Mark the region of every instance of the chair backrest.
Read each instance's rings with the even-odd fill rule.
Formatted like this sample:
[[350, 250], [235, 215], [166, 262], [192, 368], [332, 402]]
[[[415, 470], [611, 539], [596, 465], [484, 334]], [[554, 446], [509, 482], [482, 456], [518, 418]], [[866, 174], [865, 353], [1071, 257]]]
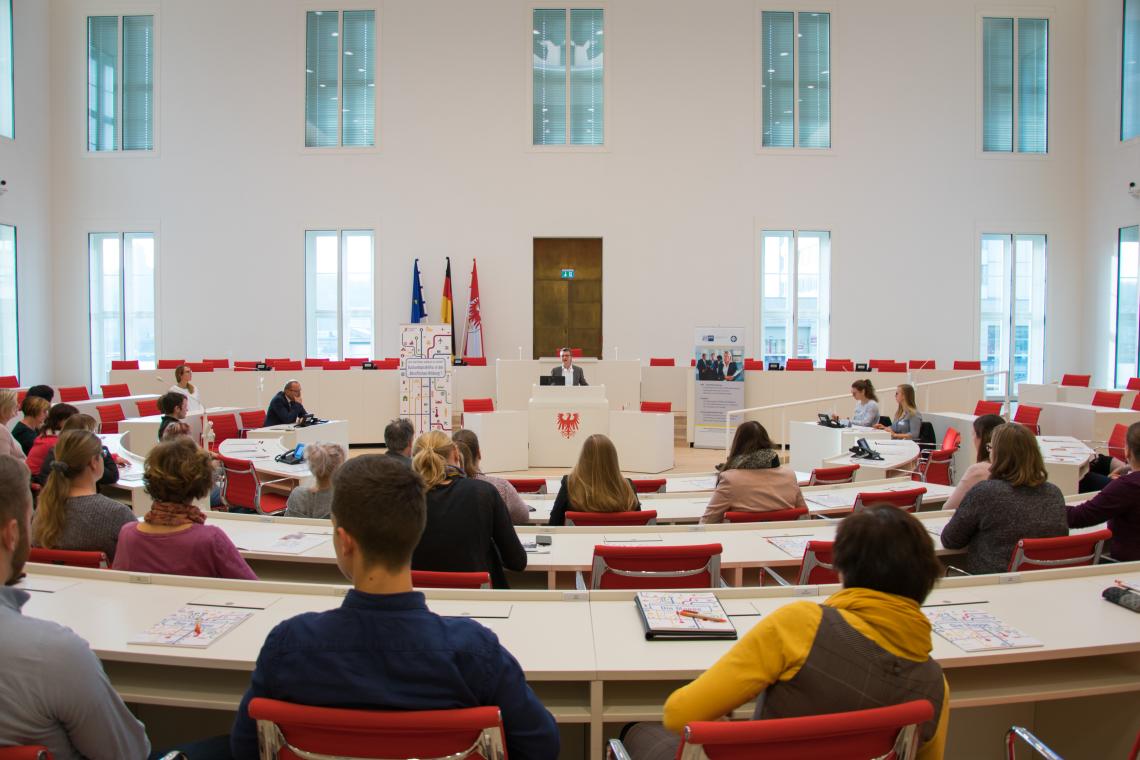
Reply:
[[187, 362], [186, 366], [194, 373], [212, 373], [215, 369], [214, 365], [203, 361], [204, 362]]
[[750, 523], [786, 521], [797, 520], [808, 514], [808, 510], [805, 506], [780, 510], [760, 511], [725, 511], [724, 520], [729, 523]]
[[808, 358], [788, 358], [785, 367], [786, 371], [814, 371], [814, 363], [812, 359]]
[[991, 414], [1000, 416], [1004, 402], [998, 401], [993, 401], [979, 400], [976, 404], [974, 412], [975, 416], [987, 415]]
[[117, 434], [119, 431], [118, 423], [126, 418], [120, 403], [109, 404], [96, 406], [96, 410], [100, 419], [100, 432], [107, 434]]
[[743, 369], [746, 371], [763, 371], [765, 368], [765, 363], [761, 360], [746, 358], [743, 363]]
[[640, 411], [648, 413], [672, 413], [672, 406], [671, 402], [643, 401], [640, 404]]
[[25, 745], [21, 746], [12, 746], [0, 748], [0, 760], [53, 760], [53, 756], [47, 748], [41, 745]]
[[483, 367], [487, 366], [487, 357], [464, 357], [464, 362], [469, 366], [479, 366]]
[[234, 361], [234, 369], [256, 369], [260, 362], [256, 361]]
[[1012, 422], [1020, 424], [1028, 428], [1036, 434], [1039, 429], [1039, 419], [1042, 411], [1042, 407], [1033, 406], [1019, 403], [1015, 412]]
[[226, 369], [230, 368], [230, 360], [225, 358], [219, 359], [203, 359], [203, 363], [207, 364], [216, 369]]
[[457, 589], [491, 589], [490, 573], [486, 572], [456, 572], [434, 571], [412, 570], [412, 580], [414, 588]]
[[128, 384], [123, 383], [121, 384], [105, 384], [101, 385], [101, 391], [104, 399], [124, 397], [131, 395]]
[[1095, 391], [1091, 401], [1092, 406], [1111, 408], [1116, 409], [1120, 408], [1123, 397], [1123, 392], [1099, 391]]
[[935, 431], [932, 423], [924, 421], [920, 423], [919, 434], [915, 442], [921, 446], [932, 447], [935, 443]]
[[821, 467], [812, 470], [809, 480], [808, 485], [826, 485], [850, 483], [854, 481], [856, 472], [860, 467], [859, 463], [825, 468]]
[[839, 579], [833, 564], [833, 541], [817, 541], [813, 540], [808, 542], [801, 563], [796, 585], [817, 585], [838, 583]]
[[296, 760], [298, 749], [309, 756], [336, 757], [340, 760], [375, 757], [379, 748], [386, 758], [396, 760], [406, 758], [468, 760], [481, 758], [497, 760], [505, 756], [505, 742], [499, 708], [494, 706], [434, 711], [398, 711], [388, 712], [307, 706], [255, 697], [248, 706], [249, 716], [257, 722], [261, 757]]
[[223, 442], [232, 438], [239, 438], [240, 435], [237, 423], [233, 413], [225, 413], [216, 415], [207, 415], [207, 419], [212, 425], [214, 438], [209, 447], [213, 450], [217, 450]]
[[352, 367], [347, 361], [328, 361], [321, 365], [321, 369], [331, 371], [341, 371], [350, 370]]
[[936, 361], [932, 359], [928, 360], [917, 360], [911, 359], [908, 363], [908, 368], [912, 370], [931, 370], [936, 369]]
[[344, 361], [353, 367], [361, 367], [370, 360], [365, 357], [345, 357]]
[[73, 387], [60, 387], [59, 390], [61, 402], [85, 401], [90, 399], [89, 393], [86, 386], [77, 386]]
[[1140, 411], [1140, 393], [1137, 393], [1134, 397], [1130, 406], [1132, 411]]
[[981, 360], [955, 360], [953, 364], [953, 369], [956, 370], [977, 371], [981, 371]]
[[303, 369], [303, 363], [300, 361], [285, 360], [287, 361], [280, 361], [270, 365], [274, 371], [298, 371]]
[[222, 497], [228, 506], [248, 509], [253, 509], [260, 513], [260, 493], [261, 487], [252, 462], [219, 455], [225, 471], [225, 478], [222, 489]]
[[1107, 443], [1108, 455], [1122, 461], [1127, 462], [1128, 460], [1126, 449], [1127, 433], [1127, 426], [1119, 423], [1115, 425]]
[[853, 360], [849, 359], [829, 359], [831, 358], [825, 360], [825, 371], [840, 371], [853, 372], [855, 368]]
[[903, 362], [882, 362], [879, 366], [872, 368], [879, 372], [886, 372], [903, 373], [907, 372], [907, 365]]
[[174, 369], [186, 363], [184, 359], [159, 359], [157, 363], [157, 369]]
[[650, 525], [655, 525], [658, 514], [655, 510], [644, 510], [642, 511], [628, 511], [604, 513], [600, 512], [589, 512], [567, 511], [565, 515], [565, 525], [570, 526], [588, 527], [603, 526]]
[[1063, 374], [1062, 379], [1060, 384], [1063, 386], [1082, 387], [1089, 387], [1091, 380], [1091, 375]]
[[1140, 377], [1133, 377], [1128, 379], [1126, 387], [1126, 390], [1133, 390], [1140, 391]]
[[961, 433], [952, 427], [948, 427], [941, 444], [941, 450], [955, 452], [959, 449], [961, 441]]
[[483, 413], [495, 411], [493, 398], [464, 398], [462, 401], [463, 413]]
[[239, 413], [242, 429], [253, 429], [262, 427], [265, 420], [265, 413], [259, 410], [247, 410]]
[[1019, 540], [1013, 551], [1008, 570], [1012, 572], [1063, 567], [1072, 567], [1090, 565], [1099, 563], [1104, 543], [1112, 537], [1112, 532], [1106, 528], [1094, 532], [1047, 538], [1027, 538]]
[[263, 360], [265, 364], [271, 367], [277, 363], [293, 361], [288, 357], [267, 357]]
[[872, 370], [878, 370], [885, 365], [892, 365], [898, 363], [896, 360], [890, 359], [870, 359], [867, 366]]
[[662, 358], [650, 357], [649, 366], [654, 367], [670, 367], [675, 366], [675, 358]]
[[686, 725], [677, 756], [680, 760], [711, 758], [718, 760], [750, 760], [761, 757], [765, 760], [804, 760], [808, 758], [878, 758], [882, 760], [911, 760], [916, 757], [920, 741], [919, 726], [934, 718], [934, 708], [928, 700], [916, 700], [896, 705], [848, 712], [763, 720], [696, 722]]
[[139, 370], [139, 364], [138, 360], [112, 360], [111, 367], [112, 370]]
[[945, 485], [952, 485], [952, 473], [954, 450], [940, 449], [930, 451], [920, 460], [918, 478], [921, 482]]
[[108, 559], [105, 553], [98, 551], [85, 551], [38, 548], [30, 548], [29, 561], [37, 563], [96, 569], [109, 567]]
[[924, 486], [904, 490], [875, 492], [861, 492], [857, 494], [854, 509], [857, 512], [869, 507], [884, 504], [892, 506], [907, 512], [913, 513], [920, 510], [923, 496], [927, 490]]
[[400, 358], [393, 358], [389, 357], [381, 360], [379, 359], [373, 362], [377, 370], [398, 370], [400, 365]]
[[315, 358], [309, 357], [304, 358], [304, 368], [318, 367], [322, 367], [328, 363], [330, 359], [322, 357]]
[[543, 478], [509, 478], [508, 481], [515, 489], [520, 494], [524, 493], [537, 494], [546, 492], [546, 480]]
[[642, 494], [649, 493], [658, 493], [663, 492], [666, 486], [666, 478], [657, 478], [655, 479], [632, 479], [633, 486], [636, 493]]
[[12, 389], [20, 387], [17, 375], [6, 375], [4, 376], [0, 376], [0, 389]]
[[719, 543], [713, 544], [673, 546], [639, 546], [595, 545], [591, 575], [591, 589], [657, 589], [680, 588], [711, 588], [720, 586], [720, 557], [723, 547]]
[[136, 406], [139, 416], [156, 416], [160, 414], [160, 412], [157, 399], [141, 399], [136, 402]]

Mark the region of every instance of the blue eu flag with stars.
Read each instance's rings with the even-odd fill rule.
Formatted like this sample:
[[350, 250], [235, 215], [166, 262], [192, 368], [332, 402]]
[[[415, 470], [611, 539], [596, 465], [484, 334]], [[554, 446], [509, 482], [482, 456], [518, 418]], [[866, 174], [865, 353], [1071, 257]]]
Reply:
[[418, 257], [414, 262], [412, 289], [412, 301], [410, 323], [419, 323], [427, 316], [425, 303], [423, 299], [419, 266], [418, 268]]

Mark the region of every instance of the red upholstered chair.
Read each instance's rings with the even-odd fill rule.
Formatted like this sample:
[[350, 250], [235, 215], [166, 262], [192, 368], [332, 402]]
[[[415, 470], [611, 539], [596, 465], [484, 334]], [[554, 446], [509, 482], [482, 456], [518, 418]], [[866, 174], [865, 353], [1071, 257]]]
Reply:
[[640, 411], [647, 413], [671, 413], [672, 409], [671, 402], [642, 401], [640, 404]]
[[1127, 462], [1127, 455], [1125, 449], [1127, 434], [1127, 426], [1123, 424], [1116, 424], [1107, 442], [1108, 455], [1121, 461]]
[[893, 365], [899, 363], [892, 359], [871, 359], [868, 363], [869, 368], [873, 371], [878, 371], [885, 365]]
[[[720, 556], [723, 550], [720, 544], [666, 546], [637, 546], [595, 545], [589, 589], [629, 589], [712, 588], [724, 585], [720, 575]], [[579, 575], [579, 587], [583, 589], [585, 585]]]
[[[801, 760], [823, 758], [910, 760], [916, 756], [920, 742], [919, 726], [935, 717], [934, 708], [928, 700], [916, 700], [897, 705], [847, 712], [765, 720], [693, 722], [685, 726], [677, 757], [682, 759], [713, 758], [717, 760], [741, 760], [755, 758], [767, 760]], [[611, 739], [609, 757], [613, 760], [628, 760], [629, 756], [621, 742]]]
[[830, 485], [850, 483], [854, 481], [856, 471], [860, 468], [859, 464], [845, 465], [825, 468], [821, 467], [813, 469], [807, 485], [811, 486], [820, 485]]
[[675, 360], [672, 358], [658, 358], [650, 357], [649, 366], [654, 367], [670, 367], [675, 366]]
[[465, 362], [467, 366], [479, 366], [483, 367], [487, 366], [487, 357], [464, 357], [463, 361]]
[[546, 480], [542, 478], [509, 478], [508, 481], [515, 489], [519, 493], [539, 494], [546, 493]]
[[412, 570], [412, 580], [414, 588], [421, 589], [427, 588], [440, 589], [491, 589], [490, 573], [486, 572], [456, 572]]
[[830, 358], [825, 361], [825, 371], [842, 371], [851, 372], [855, 371], [855, 366], [853, 360], [849, 359], [830, 359]]
[[1130, 407], [1132, 411], [1140, 411], [1140, 392], [1134, 397]]
[[695, 367], [696, 365], [696, 359], [694, 358], [695, 359], [691, 359], [690, 364], [691, 367]]
[[327, 358], [314, 358], [306, 357], [304, 360], [304, 368], [322, 367], [328, 363], [331, 360]]
[[90, 400], [90, 396], [86, 386], [77, 386], [73, 387], [59, 387], [60, 402], [70, 402]]
[[382, 360], [375, 360], [374, 365], [377, 370], [398, 370], [400, 361], [399, 358], [386, 358]]
[[812, 359], [808, 358], [788, 358], [785, 367], [786, 371], [813, 371], [814, 367], [814, 363]]
[[299, 371], [303, 369], [303, 363], [300, 361], [293, 361], [281, 361], [271, 365], [274, 371], [285, 371], [290, 372], [295, 371]]
[[100, 551], [86, 551], [34, 548], [30, 548], [29, 561], [34, 563], [49, 564], [92, 569], [105, 569], [110, 566], [106, 554]]
[[112, 360], [111, 365], [111, 370], [139, 370], [139, 364], [138, 360]]
[[579, 348], [571, 348], [571, 354], [573, 358], [581, 358], [583, 355], [583, 350]]
[[896, 491], [868, 492], [857, 493], [853, 511], [858, 512], [869, 507], [881, 505], [889, 505], [907, 512], [914, 513], [921, 509], [922, 497], [927, 491], [925, 487], [921, 487]]
[[271, 367], [277, 363], [292, 361], [290, 357], [282, 357], [270, 358], [268, 357], [264, 359], [264, 363]]
[[257, 724], [261, 757], [282, 760], [296, 760], [300, 757], [336, 757], [344, 759], [376, 757], [378, 751], [391, 760], [417, 758], [442, 760], [449, 758], [468, 760], [505, 758], [506, 754], [504, 734], [498, 706], [432, 711], [376, 711], [306, 706], [259, 697], [252, 699], [247, 710]]
[[157, 363], [157, 369], [174, 369], [186, 363], [184, 359], [160, 359]]
[[745, 358], [743, 364], [744, 371], [763, 371], [765, 368], [765, 363], [761, 360]]
[[953, 464], [954, 450], [937, 449], [926, 452], [920, 458], [917, 464], [917, 470], [911, 478], [916, 481], [927, 483], [939, 484], [948, 486], [953, 484]]
[[219, 455], [226, 475], [222, 488], [222, 498], [229, 507], [252, 509], [260, 514], [267, 515], [279, 514], [285, 510], [287, 497], [275, 493], [263, 491], [263, 486], [274, 483], [285, 482], [291, 479], [283, 478], [261, 482], [257, 475], [252, 462]]
[[118, 402], [113, 404], [101, 405], [95, 407], [100, 420], [100, 432], [106, 434], [116, 434], [120, 431], [118, 423], [124, 420], [125, 416], [122, 407]]
[[53, 756], [47, 748], [41, 745], [23, 745], [19, 746], [12, 746], [0, 748], [0, 760], [53, 760]]
[[369, 361], [369, 358], [357, 357], [345, 357], [344, 361], [353, 367], [361, 367], [365, 363]]
[[128, 384], [105, 384], [101, 385], [102, 396], [106, 399], [126, 397], [131, 395]]
[[653, 493], [663, 493], [666, 485], [666, 479], [662, 478], [654, 479], [631, 479], [636, 493], [640, 494]]
[[916, 360], [912, 359], [907, 363], [910, 370], [932, 370], [936, 369], [936, 360]]
[[956, 452], [960, 446], [961, 440], [961, 434], [954, 427], [948, 427], [940, 447], [944, 451]]
[[265, 419], [265, 413], [259, 410], [247, 410], [238, 413], [240, 420], [239, 434], [241, 438], [245, 438], [250, 430], [263, 427]]
[[136, 402], [136, 406], [139, 416], [145, 417], [148, 416], [158, 416], [160, 412], [157, 399], [141, 399]]
[[893, 362], [887, 361], [881, 363], [878, 367], [872, 368], [879, 372], [902, 373], [907, 372], [907, 365], [902, 362]]
[[230, 363], [229, 359], [223, 358], [221, 359], [203, 359], [203, 363], [208, 364], [215, 369], [230, 369]]
[[260, 362], [256, 361], [234, 361], [234, 370], [255, 370]]
[[212, 364], [202, 361], [204, 362], [187, 362], [186, 366], [194, 373], [209, 373], [213, 372], [215, 368]]
[[218, 451], [223, 442], [232, 438], [240, 438], [240, 432], [233, 412], [214, 415], [207, 415], [207, 419], [211, 424], [213, 429], [214, 439], [210, 444], [209, 448], [213, 451]]
[[1133, 377], [1128, 379], [1126, 387], [1126, 390], [1135, 391], [1140, 391], [1140, 377]]
[[1008, 569], [1009, 572], [1066, 567], [1074, 567], [1098, 564], [1103, 550], [1104, 543], [1112, 538], [1112, 532], [1106, 528], [1094, 532], [1049, 538], [1028, 538], [1019, 540], [1013, 551]]
[[[796, 585], [820, 585], [838, 583], [839, 579], [833, 564], [833, 541], [822, 541], [812, 540], [807, 543], [797, 576]], [[763, 567], [764, 572], [767, 577], [776, 581], [779, 585], [788, 586], [793, 585], [769, 567]]]
[[611, 526], [632, 526], [655, 525], [658, 513], [652, 510], [603, 513], [599, 512], [589, 512], [567, 511], [565, 515], [565, 525], [570, 526], [586, 527]]
[[1060, 384], [1063, 386], [1078, 387], [1089, 387], [1091, 380], [1091, 375], [1063, 374], [1062, 379]]
[[808, 514], [808, 510], [805, 506], [789, 509], [765, 511], [726, 511], [724, 517], [726, 523], [750, 523], [773, 522], [797, 520]]
[[955, 360], [953, 364], [953, 369], [961, 371], [981, 371], [981, 360]]
[[485, 413], [494, 411], [494, 402], [492, 398], [476, 398], [468, 399], [466, 398], [462, 400], [463, 413]]
[[348, 362], [342, 361], [330, 361], [325, 362], [321, 367], [323, 370], [330, 371], [343, 371], [350, 370], [351, 366]]
[[18, 377], [14, 375], [8, 375], [6, 376], [0, 376], [0, 389], [13, 389], [19, 387]]
[[1092, 406], [1119, 409], [1123, 398], [1123, 392], [1095, 391], [1091, 403]]
[[1003, 404], [1001, 401], [989, 401], [981, 400], [975, 405], [974, 416], [989, 415], [1001, 415]]
[[[1012, 422], [1025, 426], [1036, 435], [1040, 434], [1039, 418], [1042, 412], [1042, 408], [1025, 404], [1019, 404], [1013, 417]], [[1136, 397], [1140, 399], [1140, 394]]]

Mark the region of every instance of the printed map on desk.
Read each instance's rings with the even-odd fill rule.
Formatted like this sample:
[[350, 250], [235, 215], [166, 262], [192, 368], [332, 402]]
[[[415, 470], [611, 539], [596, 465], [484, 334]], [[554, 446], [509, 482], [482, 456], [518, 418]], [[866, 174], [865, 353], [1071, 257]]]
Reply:
[[736, 629], [715, 594], [708, 592], [644, 592], [638, 592], [635, 601], [643, 624], [646, 640], [665, 639], [737, 639]]
[[331, 535], [316, 533], [297, 532], [273, 536], [244, 537], [235, 542], [239, 548], [257, 552], [291, 554], [298, 555], [331, 540]]
[[1026, 635], [1020, 631], [1009, 626], [991, 613], [976, 609], [944, 609], [924, 610], [932, 625], [933, 632], [966, 652], [974, 652], [1020, 648], [1041, 647], [1043, 643]]
[[230, 609], [204, 610], [187, 607], [181, 607], [144, 632], [129, 639], [127, 644], [205, 648], [254, 614], [251, 610]]
[[812, 536], [769, 536], [766, 540], [790, 556], [797, 558], [802, 558], [807, 548], [808, 542], [812, 540]]

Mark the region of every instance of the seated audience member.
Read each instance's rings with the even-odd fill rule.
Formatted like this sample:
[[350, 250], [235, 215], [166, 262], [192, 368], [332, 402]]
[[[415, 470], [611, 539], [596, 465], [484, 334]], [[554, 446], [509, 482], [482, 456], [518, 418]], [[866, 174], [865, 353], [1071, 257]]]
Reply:
[[727, 461], [721, 466], [716, 487], [700, 523], [722, 523], [725, 512], [730, 510], [755, 512], [781, 510], [806, 506], [795, 472], [790, 468], [781, 466], [779, 455], [765, 428], [759, 422], [749, 421], [740, 425], [736, 431]]
[[69, 417], [78, 413], [77, 407], [64, 403], [52, 406], [37, 438], [27, 456], [27, 465], [33, 476], [38, 475], [47, 456], [57, 441], [63, 425]]
[[300, 486], [292, 490], [288, 497], [284, 516], [289, 517], [320, 518], [329, 518], [333, 498], [332, 479], [337, 469], [344, 464], [346, 457], [344, 449], [339, 445], [334, 443], [318, 442], [304, 447], [304, 458], [308, 463], [315, 482], [312, 486]]
[[470, 478], [487, 482], [495, 487], [507, 507], [512, 523], [516, 525], [525, 525], [529, 522], [530, 508], [523, 500], [514, 487], [507, 479], [484, 474], [480, 469], [481, 449], [477, 435], [471, 430], [462, 429], [453, 433], [452, 438], [460, 448], [465, 475]]
[[40, 430], [46, 421], [51, 404], [41, 397], [27, 395], [24, 400], [21, 407], [23, 419], [16, 423], [12, 431], [12, 435], [19, 443], [25, 455], [29, 453]]
[[104, 472], [103, 447], [99, 438], [91, 432], [79, 429], [62, 431], [54, 450], [54, 458], [49, 465], [50, 473], [40, 494], [33, 524], [33, 545], [44, 548], [104, 552], [110, 560], [114, 558], [119, 533], [123, 525], [135, 522], [135, 516], [128, 506], [98, 493], [96, 483]]
[[1131, 470], [1126, 474], [1112, 480], [1093, 498], [1081, 504], [1067, 507], [1067, 523], [1071, 529], [1091, 526], [1106, 522], [1113, 535], [1109, 545], [1109, 550], [1113, 558], [1120, 561], [1140, 561], [1140, 421], [1129, 426], [1126, 439], [1125, 450]]
[[0, 393], [0, 455], [6, 455], [21, 460], [26, 460], [26, 453], [18, 440], [13, 436], [13, 432], [9, 429], [8, 424], [18, 415], [19, 409], [16, 392], [4, 388]]
[[935, 556], [932, 539], [916, 518], [896, 508], [878, 505], [841, 520], [834, 543], [834, 564], [844, 588], [823, 602], [791, 601], [765, 616], [699, 678], [674, 692], [665, 703], [663, 725], [637, 724], [630, 728], [624, 740], [634, 760], [674, 759], [682, 730], [689, 722], [718, 720], [757, 697], [757, 719], [790, 718], [871, 708], [924, 699], [933, 703], [935, 718], [919, 726], [919, 760], [934, 760], [943, 756], [948, 727], [949, 689], [939, 664], [931, 658], [931, 625], [920, 608], [943, 569]]
[[1018, 423], [1005, 423], [994, 430], [990, 439], [990, 478], [977, 484], [966, 494], [941, 534], [942, 544], [949, 549], [967, 548], [964, 570], [973, 574], [1002, 572], [1007, 569], [1015, 546], [1020, 539], [1064, 536], [1068, 534], [1064, 499], [1058, 487], [1047, 481], [1047, 474], [1036, 438], [1028, 429]]
[[[851, 394], [856, 403], [852, 416], [847, 420], [840, 423], [846, 426], [853, 426], [872, 427], [879, 424], [880, 415], [877, 396], [871, 380], [867, 379], [860, 379], [853, 382], [851, 386]], [[833, 414], [832, 419], [839, 421], [838, 415]]]
[[503, 500], [491, 484], [463, 477], [457, 445], [442, 431], [430, 431], [417, 438], [413, 448], [413, 468], [423, 479], [426, 490], [427, 512], [426, 527], [412, 558], [412, 568], [418, 570], [467, 572], [474, 571], [489, 571], [494, 588], [508, 588], [504, 568], [520, 572], [527, 566], [527, 555], [513, 526]]
[[113, 569], [181, 575], [256, 580], [256, 576], [223, 531], [216, 527], [204, 525], [205, 516], [192, 502], [209, 494], [214, 481], [212, 457], [187, 438], [180, 438], [173, 441], [158, 443], [146, 457], [144, 475], [145, 489], [155, 502], [141, 523], [124, 525], [120, 533]]
[[30, 597], [26, 591], [13, 586], [22, 576], [30, 545], [32, 502], [26, 466], [12, 457], [0, 456], [0, 588], [0, 640], [3, 644], [0, 660], [0, 736], [3, 744], [45, 745], [55, 760], [114, 760], [147, 758], [150, 748], [144, 726], [130, 713], [110, 683], [88, 643], [64, 626], [22, 615], [20, 610]]
[[[159, 441], [170, 441], [185, 437], [197, 446], [197, 442], [193, 440], [191, 427], [187, 422], [177, 420], [167, 424]], [[226, 506], [225, 501], [222, 497], [220, 485], [215, 482], [211, 489], [209, 499], [211, 509], [219, 509]], [[220, 454], [204, 449], [216, 463], [220, 460]], [[241, 513], [253, 513], [254, 510], [231, 508], [230, 511]]]
[[175, 421], [168, 424], [163, 431], [160, 441], [164, 442], [171, 441], [184, 436], [190, 437], [192, 432], [189, 424], [183, 421]]
[[174, 422], [184, 420], [188, 414], [189, 397], [171, 390], [159, 398], [158, 405], [162, 415], [158, 431], [158, 440], [162, 441], [167, 426]]
[[173, 392], [186, 396], [188, 412], [201, 412], [203, 409], [197, 387], [191, 382], [193, 373], [188, 365], [183, 364], [177, 367], [174, 372], [176, 383], [169, 388], [169, 392]]
[[914, 388], [911, 384], [901, 384], [896, 389], [894, 395], [897, 406], [894, 422], [889, 426], [875, 423], [874, 428], [882, 430], [889, 430], [892, 439], [901, 439], [918, 440], [921, 432], [922, 418], [917, 409]]
[[[105, 448], [101, 448], [101, 454], [103, 467], [97, 482], [97, 486], [111, 485], [118, 482], [119, 476], [118, 467], [110, 452]], [[67, 431], [76, 430], [94, 433], [97, 427], [95, 419], [89, 415], [81, 413], [70, 415], [63, 424], [61, 430], [61, 435]], [[45, 484], [51, 471], [51, 466], [55, 459], [55, 448], [53, 447], [46, 455], [39, 472], [33, 475], [33, 480], [41, 484]]]
[[263, 425], [265, 427], [284, 424], [292, 425], [307, 414], [302, 402], [301, 384], [295, 380], [290, 380], [285, 385], [282, 391], [277, 392], [269, 404]]
[[951, 511], [956, 509], [966, 494], [977, 484], [989, 478], [990, 472], [990, 448], [993, 431], [1006, 422], [1001, 416], [991, 414], [977, 417], [972, 424], [973, 430], [976, 462], [966, 469], [951, 495], [941, 508], [945, 511]]
[[[332, 516], [337, 565], [353, 585], [338, 609], [303, 614], [278, 624], [267, 636], [233, 726], [230, 745], [235, 760], [258, 760], [257, 726], [247, 713], [251, 699], [262, 697], [315, 706], [392, 711], [439, 710], [496, 705], [501, 711], [508, 755], [513, 760], [549, 760], [559, 756], [559, 734], [555, 721], [530, 688], [517, 661], [499, 642], [495, 634], [472, 619], [438, 616], [428, 610], [422, 593], [413, 591], [410, 560], [425, 528], [425, 500], [422, 479], [387, 455], [365, 455], [350, 460], [335, 474]], [[436, 432], [432, 442], [446, 441], [445, 434]], [[485, 483], [468, 481], [492, 491]]]
[[608, 437], [601, 434], [592, 434], [584, 441], [578, 460], [571, 472], [561, 479], [560, 487], [551, 510], [549, 525], [564, 525], [566, 511], [606, 512], [640, 511], [640, 504], [632, 481], [622, 477], [616, 449]]
[[411, 422], [403, 418], [398, 418], [389, 422], [384, 431], [384, 438], [387, 449], [386, 455], [399, 461], [411, 468], [412, 464], [411, 455], [412, 447], [415, 436], [415, 431]]
[[47, 401], [49, 405], [53, 403], [55, 390], [51, 386], [45, 385], [35, 385], [28, 389], [27, 396], [33, 396], [41, 398]]

